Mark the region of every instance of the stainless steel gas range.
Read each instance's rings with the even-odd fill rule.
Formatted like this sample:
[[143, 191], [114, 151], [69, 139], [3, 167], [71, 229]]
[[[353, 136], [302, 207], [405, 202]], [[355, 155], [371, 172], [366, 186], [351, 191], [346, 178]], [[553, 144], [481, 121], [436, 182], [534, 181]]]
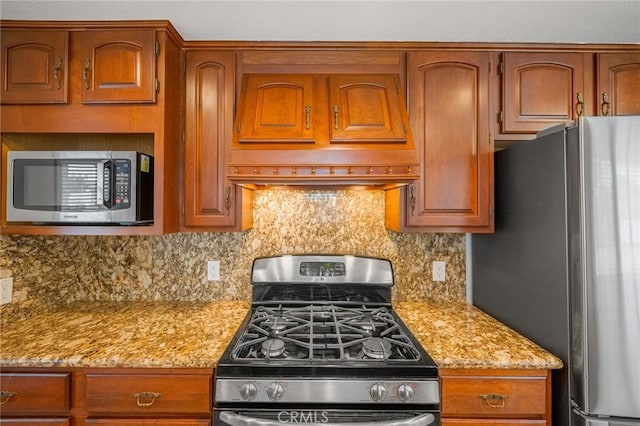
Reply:
[[251, 309], [217, 366], [214, 405], [214, 425], [245, 426], [281, 426], [285, 424], [304, 424], [390, 426], [423, 426], [440, 424], [440, 393], [437, 367], [393, 310], [391, 303], [391, 288], [394, 282], [392, 265], [388, 260], [366, 257], [339, 255], [285, 255], [254, 259], [251, 276], [253, 301]]

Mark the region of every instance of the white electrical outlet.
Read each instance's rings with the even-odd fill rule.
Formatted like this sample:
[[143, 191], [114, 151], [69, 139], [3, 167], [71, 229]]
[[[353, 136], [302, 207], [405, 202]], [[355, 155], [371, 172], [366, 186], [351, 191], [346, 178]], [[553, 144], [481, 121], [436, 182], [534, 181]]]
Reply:
[[220, 262], [217, 260], [211, 260], [207, 261], [207, 280], [210, 281], [219, 281], [220, 279]]
[[433, 281], [438, 281], [442, 282], [445, 281], [446, 275], [446, 262], [442, 261], [433, 261], [432, 266], [432, 275]]
[[0, 279], [0, 305], [7, 304], [12, 302], [13, 278], [11, 277]]

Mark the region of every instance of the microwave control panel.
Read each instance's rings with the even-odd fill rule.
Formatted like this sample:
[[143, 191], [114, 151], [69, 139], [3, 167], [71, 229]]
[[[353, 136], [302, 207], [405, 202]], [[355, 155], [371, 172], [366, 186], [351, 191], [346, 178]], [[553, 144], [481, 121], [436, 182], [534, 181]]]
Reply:
[[113, 171], [114, 175], [110, 181], [113, 182], [113, 187], [112, 200], [114, 209], [126, 208], [130, 207], [131, 199], [131, 161], [124, 159], [113, 159]]

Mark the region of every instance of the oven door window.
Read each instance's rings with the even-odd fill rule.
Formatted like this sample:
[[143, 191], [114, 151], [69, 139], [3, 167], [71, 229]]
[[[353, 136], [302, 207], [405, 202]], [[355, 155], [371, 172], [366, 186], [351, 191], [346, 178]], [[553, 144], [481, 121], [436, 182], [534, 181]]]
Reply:
[[309, 409], [283, 409], [281, 410], [221, 411], [216, 412], [214, 424], [228, 426], [277, 426], [302, 424], [311, 425], [324, 425], [328, 426], [350, 424], [357, 426], [433, 426], [440, 425], [438, 412], [386, 411], [364, 411]]

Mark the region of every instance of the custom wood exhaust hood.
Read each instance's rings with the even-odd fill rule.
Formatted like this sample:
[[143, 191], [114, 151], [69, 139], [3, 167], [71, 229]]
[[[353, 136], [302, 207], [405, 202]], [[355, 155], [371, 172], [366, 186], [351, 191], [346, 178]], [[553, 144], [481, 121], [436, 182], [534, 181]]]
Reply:
[[230, 180], [237, 184], [312, 185], [397, 185], [409, 183], [418, 178], [419, 164], [407, 117], [405, 102], [398, 74], [336, 74], [326, 75], [304, 74], [245, 74], [240, 89], [233, 141], [229, 156], [227, 175]]

